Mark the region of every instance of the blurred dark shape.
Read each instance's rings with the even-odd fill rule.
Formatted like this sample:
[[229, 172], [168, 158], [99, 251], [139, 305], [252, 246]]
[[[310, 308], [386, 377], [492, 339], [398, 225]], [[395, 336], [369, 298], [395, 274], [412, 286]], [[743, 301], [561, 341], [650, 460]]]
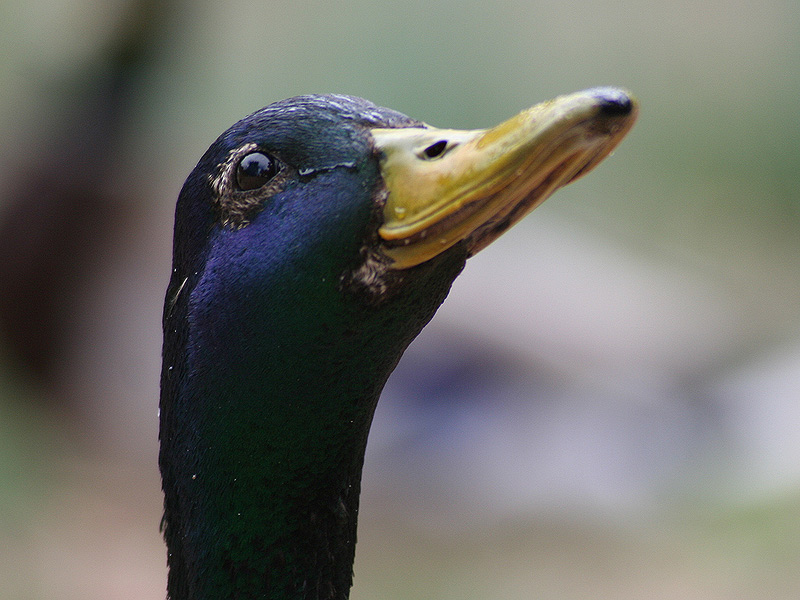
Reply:
[[68, 317], [91, 273], [95, 272], [134, 214], [132, 210], [136, 189], [113, 189], [113, 169], [122, 149], [122, 126], [134, 104], [140, 79], [159, 49], [158, 39], [173, 3], [145, 0], [129, 3], [113, 34], [88, 62], [59, 81], [49, 82], [49, 114], [37, 115], [32, 148], [16, 158], [12, 176], [0, 192], [4, 197], [0, 203], [0, 342], [17, 367], [46, 389], [54, 386], [66, 339]]

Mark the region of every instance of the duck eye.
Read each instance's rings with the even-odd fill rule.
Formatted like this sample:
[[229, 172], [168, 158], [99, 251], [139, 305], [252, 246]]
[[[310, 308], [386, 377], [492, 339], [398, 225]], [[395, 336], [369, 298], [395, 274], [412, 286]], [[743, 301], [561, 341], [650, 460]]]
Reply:
[[238, 166], [236, 172], [236, 181], [239, 189], [244, 191], [257, 189], [269, 182], [280, 170], [278, 161], [271, 157], [261, 152], [252, 152], [243, 157]]
[[423, 151], [426, 158], [431, 159], [438, 157], [443, 154], [447, 146], [447, 140], [440, 140], [429, 146]]

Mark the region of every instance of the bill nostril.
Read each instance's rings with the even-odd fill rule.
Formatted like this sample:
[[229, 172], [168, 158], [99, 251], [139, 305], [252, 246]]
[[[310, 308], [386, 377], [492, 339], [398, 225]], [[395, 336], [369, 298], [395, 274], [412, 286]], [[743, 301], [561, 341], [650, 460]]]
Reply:
[[442, 155], [447, 147], [447, 140], [440, 140], [429, 146], [423, 151], [424, 156], [429, 159], [437, 158]]

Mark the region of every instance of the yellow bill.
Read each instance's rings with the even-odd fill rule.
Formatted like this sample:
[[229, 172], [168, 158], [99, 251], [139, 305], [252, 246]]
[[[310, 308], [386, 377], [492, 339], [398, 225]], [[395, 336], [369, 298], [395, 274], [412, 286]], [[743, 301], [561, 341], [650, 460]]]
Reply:
[[388, 195], [383, 211], [384, 221], [379, 230], [381, 252], [391, 260], [391, 268], [400, 269], [410, 268], [430, 259], [459, 242], [465, 241], [470, 255], [478, 252], [541, 203], [556, 190], [585, 174], [611, 153], [632, 127], [638, 112], [637, 102], [626, 92], [613, 88], [595, 88], [543, 102], [488, 130], [463, 131], [432, 128], [373, 129], [374, 144], [381, 154], [381, 168]]

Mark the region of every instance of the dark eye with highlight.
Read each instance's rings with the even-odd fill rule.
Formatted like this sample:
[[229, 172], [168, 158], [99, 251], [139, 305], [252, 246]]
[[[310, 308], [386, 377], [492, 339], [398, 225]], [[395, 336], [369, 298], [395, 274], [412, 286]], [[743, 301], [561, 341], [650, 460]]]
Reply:
[[236, 182], [239, 189], [245, 191], [257, 189], [265, 185], [277, 175], [280, 170], [280, 163], [274, 158], [261, 152], [253, 152], [244, 156], [239, 163], [236, 170]]

